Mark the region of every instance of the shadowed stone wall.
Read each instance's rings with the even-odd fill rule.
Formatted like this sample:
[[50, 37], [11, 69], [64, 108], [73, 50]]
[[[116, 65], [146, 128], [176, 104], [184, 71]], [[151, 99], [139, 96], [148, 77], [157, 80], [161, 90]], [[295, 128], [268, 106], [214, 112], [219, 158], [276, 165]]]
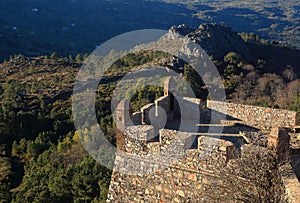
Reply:
[[141, 108], [142, 116], [142, 124], [149, 125], [151, 124], [150, 115], [149, 117], [151, 109], [155, 107], [155, 104], [153, 103], [149, 103], [151, 104], [148, 104]]

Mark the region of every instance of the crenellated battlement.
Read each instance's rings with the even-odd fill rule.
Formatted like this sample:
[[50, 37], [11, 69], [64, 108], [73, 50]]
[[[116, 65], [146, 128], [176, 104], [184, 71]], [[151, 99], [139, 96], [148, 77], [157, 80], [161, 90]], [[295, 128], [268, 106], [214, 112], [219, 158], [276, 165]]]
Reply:
[[[193, 161], [196, 156], [203, 161], [211, 163], [214, 162], [221, 162], [225, 164], [231, 159], [236, 158], [238, 155], [234, 144], [228, 141], [212, 137], [208, 137], [204, 134], [191, 133], [187, 132], [182, 132], [174, 130], [162, 129], [159, 131], [159, 135], [154, 135], [154, 127], [150, 125], [143, 125], [139, 126], [131, 126], [126, 128], [124, 133], [125, 143], [124, 152], [137, 157], [149, 157], [154, 156], [150, 159], [153, 161], [159, 161], [159, 159], [174, 159], [174, 163], [183, 166], [182, 163], [186, 163], [188, 159]], [[195, 165], [194, 168], [200, 163], [196, 162], [192, 162], [187, 165]]]

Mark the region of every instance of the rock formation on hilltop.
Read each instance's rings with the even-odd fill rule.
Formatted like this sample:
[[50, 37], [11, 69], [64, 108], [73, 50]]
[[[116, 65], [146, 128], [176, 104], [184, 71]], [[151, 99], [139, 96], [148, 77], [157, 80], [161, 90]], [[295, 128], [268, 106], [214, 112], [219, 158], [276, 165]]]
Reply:
[[212, 56], [216, 59], [222, 59], [226, 54], [230, 52], [234, 52], [238, 53], [246, 59], [251, 60], [253, 55], [251, 54], [242, 38], [235, 32], [230, 27], [213, 23], [206, 23], [201, 25], [196, 29], [192, 28], [186, 25], [173, 26], [169, 31], [171, 35], [176, 33], [188, 37], [192, 40], [198, 44], [206, 51], [208, 55]]

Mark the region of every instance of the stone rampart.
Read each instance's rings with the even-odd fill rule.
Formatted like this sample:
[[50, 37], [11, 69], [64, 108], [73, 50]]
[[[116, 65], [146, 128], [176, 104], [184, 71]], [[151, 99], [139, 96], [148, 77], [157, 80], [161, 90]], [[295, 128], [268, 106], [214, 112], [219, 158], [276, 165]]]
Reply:
[[132, 121], [134, 124], [135, 125], [142, 125], [142, 112], [136, 112], [132, 114]]
[[284, 164], [286, 165], [281, 166], [281, 171], [280, 171], [282, 182], [283, 187], [285, 191], [285, 201], [289, 203], [298, 203], [300, 199], [300, 183], [290, 163]]
[[260, 129], [270, 129], [275, 126], [290, 127], [297, 125], [297, 112], [280, 109], [267, 108], [248, 105], [245, 105], [230, 103], [208, 100], [207, 103], [207, 108], [220, 112], [237, 119], [241, 120], [244, 124]]
[[[184, 132], [180, 132], [175, 130], [171, 130], [163, 129], [159, 131], [159, 136], [155, 135], [154, 131], [154, 127], [150, 125], [142, 125], [138, 126], [131, 126], [126, 128], [124, 132], [125, 142], [125, 149], [124, 151], [138, 157], [143, 156], [147, 156], [153, 160], [162, 158], [170, 160], [174, 159], [176, 162], [179, 157], [188, 156], [192, 157], [199, 156], [198, 161], [201, 157], [204, 159], [209, 156], [211, 158], [213, 157], [216, 162], [219, 162], [220, 160], [227, 161], [232, 158], [234, 158], [235, 152], [235, 147], [231, 142], [220, 139], [202, 136], [198, 134], [196, 135], [192, 133]], [[189, 163], [189, 165], [194, 165], [195, 168], [197, 168], [198, 162], [194, 163]], [[181, 162], [186, 163], [186, 160], [181, 160]]]
[[155, 105], [158, 106], [162, 107], [163, 109], [168, 110], [170, 109], [170, 97], [168, 96], [163, 96], [155, 100]]
[[150, 116], [148, 115], [150, 115], [150, 111], [155, 107], [155, 104], [153, 103], [149, 103], [151, 104], [148, 104], [145, 106], [141, 108], [142, 116], [142, 124], [149, 125], [151, 124]]
[[[117, 161], [116, 166], [121, 168], [117, 169], [121, 172], [114, 172], [118, 170], [116, 169], [113, 171], [107, 202], [121, 202], [171, 202], [205, 202], [205, 198], [204, 194], [206, 189], [212, 181], [215, 181], [215, 175], [211, 173], [200, 172], [189, 168], [189, 170], [174, 166], [170, 167], [166, 167], [159, 162], [149, 162], [146, 160], [140, 160], [127, 156], [118, 156], [116, 160]], [[132, 166], [138, 166], [144, 171], [135, 176], [124, 173], [122, 173], [122, 167], [126, 167], [125, 172], [128, 170], [127, 168]]]
[[[179, 111], [181, 112], [181, 118], [184, 120], [193, 121], [198, 123], [199, 121], [200, 123], [200, 105], [201, 101], [200, 99], [184, 97], [182, 98], [178, 98], [179, 107], [180, 107]], [[197, 118], [197, 122], [196, 120]]]
[[130, 126], [125, 129], [125, 148], [124, 152], [119, 152], [116, 157], [114, 170], [112, 176], [107, 202], [202, 202], [207, 201], [207, 196], [203, 195], [209, 188], [211, 183], [221, 184], [217, 175], [213, 171], [216, 164], [226, 165], [228, 159], [234, 158], [235, 150], [234, 145], [230, 142], [214, 138], [201, 136], [179, 131], [162, 129], [159, 134], [159, 139], [156, 141], [152, 141], [153, 130], [153, 126]]

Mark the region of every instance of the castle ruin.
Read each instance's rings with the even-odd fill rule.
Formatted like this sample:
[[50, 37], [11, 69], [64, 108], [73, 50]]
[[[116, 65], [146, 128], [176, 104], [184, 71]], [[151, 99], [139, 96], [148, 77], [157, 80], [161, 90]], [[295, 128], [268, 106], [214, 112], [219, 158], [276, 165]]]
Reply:
[[[171, 93], [176, 89], [174, 78], [170, 77], [165, 80], [164, 96], [145, 106], [138, 112], [133, 113], [128, 101], [121, 101], [115, 111], [117, 130], [117, 145], [119, 150], [116, 156], [115, 165], [112, 175], [107, 202], [211, 202], [209, 192], [212, 184], [220, 186], [220, 193], [222, 193], [222, 181], [215, 169], [232, 165], [236, 160], [245, 158], [250, 152], [249, 144], [253, 143], [257, 137], [260, 141], [257, 146], [259, 150], [271, 149], [282, 160], [291, 155], [300, 152], [291, 148], [290, 134], [297, 124], [297, 116], [296, 112], [291, 111], [207, 100], [205, 109], [200, 108], [204, 102], [199, 99], [180, 97]], [[282, 177], [283, 186], [286, 193], [286, 202], [297, 202], [300, 198], [297, 192], [300, 188], [299, 182], [292, 168], [290, 169], [292, 175]], [[189, 123], [183, 128], [177, 128], [183, 122], [179, 120], [183, 115], [187, 119], [184, 124]], [[212, 115], [220, 119], [210, 120]], [[199, 111], [188, 111], [195, 108]]]

